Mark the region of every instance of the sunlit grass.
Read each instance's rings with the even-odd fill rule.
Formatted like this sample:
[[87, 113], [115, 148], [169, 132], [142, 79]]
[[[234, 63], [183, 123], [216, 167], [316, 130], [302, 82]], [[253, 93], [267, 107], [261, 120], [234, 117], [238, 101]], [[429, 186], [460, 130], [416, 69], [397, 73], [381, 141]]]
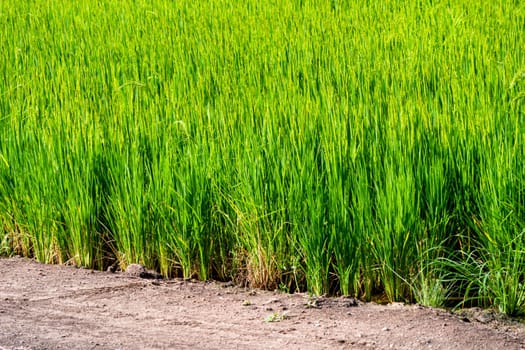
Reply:
[[382, 292], [389, 299], [437, 305], [459, 296], [515, 314], [525, 312], [524, 282], [525, 114], [525, 5], [515, 1], [282, 1], [138, 1], [129, 2], [95, 1], [1, 2], [0, 14], [0, 252], [35, 256], [39, 261], [104, 268], [116, 258], [121, 268], [139, 262], [170, 276], [230, 279], [257, 287], [352, 295], [367, 299]]

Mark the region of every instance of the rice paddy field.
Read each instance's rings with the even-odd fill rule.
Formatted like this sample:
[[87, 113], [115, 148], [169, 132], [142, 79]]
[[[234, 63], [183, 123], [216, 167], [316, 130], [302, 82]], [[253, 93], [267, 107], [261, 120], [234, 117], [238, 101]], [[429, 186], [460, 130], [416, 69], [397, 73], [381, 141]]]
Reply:
[[0, 253], [25, 255], [46, 263], [64, 263], [98, 269], [140, 263], [167, 276], [230, 280], [254, 287], [356, 296], [366, 300], [408, 301], [431, 305], [483, 305], [511, 315], [525, 314], [525, 2], [510, 0], [362, 0], [243, 0], [152, 0], [118, 1], [114, 0], [0, 1]]

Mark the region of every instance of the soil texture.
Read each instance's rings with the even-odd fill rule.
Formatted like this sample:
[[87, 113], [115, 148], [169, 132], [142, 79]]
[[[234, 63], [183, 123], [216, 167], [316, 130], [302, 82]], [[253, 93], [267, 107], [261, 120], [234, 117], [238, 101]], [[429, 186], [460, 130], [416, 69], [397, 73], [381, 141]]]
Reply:
[[413, 305], [363, 303], [351, 298], [316, 298], [303, 294], [289, 294], [241, 288], [228, 283], [210, 282], [177, 279], [163, 280], [153, 273], [136, 266], [127, 273], [94, 271], [72, 267], [44, 265], [22, 258], [0, 259], [0, 349], [285, 349], [508, 349], [525, 349], [525, 325], [500, 316], [491, 310], [472, 309], [456, 312]]

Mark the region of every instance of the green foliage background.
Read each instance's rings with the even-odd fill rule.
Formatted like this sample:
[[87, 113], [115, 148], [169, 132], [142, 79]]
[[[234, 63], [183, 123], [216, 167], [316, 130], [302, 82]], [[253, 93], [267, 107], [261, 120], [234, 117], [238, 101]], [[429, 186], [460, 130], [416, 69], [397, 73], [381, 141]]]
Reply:
[[45, 263], [66, 263], [102, 269], [116, 261], [122, 268], [138, 261], [169, 276], [230, 279], [257, 287], [352, 295], [368, 299], [382, 292], [388, 301], [405, 300], [439, 305], [460, 295], [462, 301], [496, 306], [510, 315], [525, 312], [524, 266], [525, 200], [525, 2], [508, 0], [486, 1], [297, 0], [111, 1], [0, 1], [0, 249], [5, 253], [32, 256]]

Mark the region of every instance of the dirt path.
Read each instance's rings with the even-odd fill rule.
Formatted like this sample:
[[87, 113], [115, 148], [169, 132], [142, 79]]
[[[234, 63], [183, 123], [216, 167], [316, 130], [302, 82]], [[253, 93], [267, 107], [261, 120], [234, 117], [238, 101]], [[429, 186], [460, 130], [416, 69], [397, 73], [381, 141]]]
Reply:
[[416, 306], [363, 304], [347, 298], [325, 298], [313, 299], [303, 294], [288, 295], [279, 293], [249, 290], [218, 283], [206, 283], [177, 280], [156, 280], [134, 277], [127, 274], [99, 272], [62, 266], [49, 266], [18, 258], [0, 260], [0, 349], [236, 349], [491, 349], [525, 349], [525, 325], [499, 320], [485, 312], [471, 312], [469, 318], [451, 314], [446, 311]]

